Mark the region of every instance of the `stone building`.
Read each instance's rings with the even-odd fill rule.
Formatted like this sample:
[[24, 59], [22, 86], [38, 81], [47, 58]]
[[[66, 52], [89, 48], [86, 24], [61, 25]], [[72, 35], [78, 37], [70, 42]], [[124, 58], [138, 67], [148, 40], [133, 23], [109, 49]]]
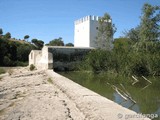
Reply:
[[32, 50], [29, 55], [29, 65], [33, 64], [34, 65], [35, 65], [37, 69], [46, 69], [63, 70], [73, 70], [75, 65], [76, 64], [81, 61], [84, 57], [90, 50], [94, 49], [95, 48], [87, 47], [88, 48], [82, 47], [74, 47], [56, 46], [45, 46], [41, 49], [43, 50]]
[[87, 16], [85, 17], [84, 17], [80, 19], [75, 21], [74, 26], [75, 26], [74, 31], [74, 46], [77, 47], [96, 47], [96, 44], [95, 43], [98, 31], [98, 27], [99, 25], [98, 20], [101, 18], [97, 16]]

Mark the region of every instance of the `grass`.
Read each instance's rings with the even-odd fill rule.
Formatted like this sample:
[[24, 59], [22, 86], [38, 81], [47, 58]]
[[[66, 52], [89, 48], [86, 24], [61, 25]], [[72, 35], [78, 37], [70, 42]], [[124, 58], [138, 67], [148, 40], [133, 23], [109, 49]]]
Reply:
[[0, 68], [0, 74], [3, 74], [7, 72], [2, 68]]
[[[7, 108], [4, 108], [0, 110], [0, 115], [3, 115], [5, 113], [6, 109]], [[13, 107], [15, 104], [13, 101], [8, 107]]]
[[50, 79], [49, 77], [47, 81], [52, 84], [53, 84], [53, 82], [51, 78]]
[[3, 114], [5, 111], [5, 109], [1, 109], [0, 111], [0, 115], [4, 115]]

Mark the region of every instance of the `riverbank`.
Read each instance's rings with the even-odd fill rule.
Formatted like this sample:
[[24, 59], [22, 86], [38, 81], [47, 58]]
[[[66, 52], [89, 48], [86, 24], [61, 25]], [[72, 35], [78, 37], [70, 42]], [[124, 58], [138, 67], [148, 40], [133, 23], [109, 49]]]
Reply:
[[27, 119], [37, 120], [41, 119], [46, 120], [56, 120], [54, 119], [61, 120], [101, 120], [126, 120], [124, 119], [131, 120], [150, 120], [148, 119], [128, 118], [138, 114], [132, 111], [122, 107], [119, 105], [81, 86], [62, 76], [50, 70], [45, 71], [41, 70], [30, 71], [26, 68], [22, 68], [20, 69], [14, 69], [11, 74], [6, 75], [0, 78], [0, 118], [2, 120], [12, 120], [10, 119], [19, 120], [29, 120]]

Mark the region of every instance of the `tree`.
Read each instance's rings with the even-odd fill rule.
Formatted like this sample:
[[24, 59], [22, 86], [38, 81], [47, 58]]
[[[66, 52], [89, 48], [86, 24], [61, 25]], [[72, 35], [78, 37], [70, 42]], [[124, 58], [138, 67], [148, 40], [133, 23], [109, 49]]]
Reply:
[[10, 39], [11, 37], [11, 33], [9, 32], [7, 32], [4, 36], [5, 39]]
[[0, 64], [1, 66], [5, 64], [3, 63], [4, 61], [3, 62], [4, 56], [6, 56], [7, 55], [9, 46], [8, 43], [8, 41], [7, 41], [2, 38], [0, 38], [0, 56], [1, 60], [0, 58]]
[[24, 38], [26, 40], [28, 40], [30, 36], [29, 35], [25, 35]]
[[64, 46], [74, 46], [74, 44], [72, 43], [68, 43]]
[[20, 61], [24, 61], [22, 62], [28, 61], [28, 56], [33, 47], [31, 44], [22, 44], [18, 46], [17, 49], [17, 60]]
[[106, 12], [102, 18], [100, 18], [99, 23], [98, 33], [97, 37], [96, 42], [97, 47], [102, 49], [111, 50], [113, 47], [113, 43], [112, 45], [113, 40], [113, 36], [116, 31], [115, 25], [113, 23], [112, 25], [112, 20], [111, 16], [107, 13]]
[[64, 43], [61, 37], [57, 38], [59, 39], [55, 39], [51, 41], [50, 41], [48, 45], [53, 46], [64, 46]]
[[42, 49], [42, 48], [44, 44], [45, 43], [41, 40], [36, 39], [32, 39], [32, 41], [31, 41], [37, 48], [38, 49]]
[[139, 42], [140, 40], [140, 33], [139, 35], [140, 31], [140, 26], [138, 26], [138, 27], [130, 29], [129, 31], [125, 32], [124, 33], [125, 37], [129, 38], [131, 41], [135, 43], [135, 42]]
[[130, 39], [126, 38], [116, 38], [114, 41], [114, 50], [117, 52], [121, 52], [121, 55], [125, 52], [129, 51], [131, 47], [130, 44], [131, 40], [130, 42]]
[[160, 37], [160, 33], [159, 29], [160, 23], [160, 6], [153, 6], [149, 4], [146, 3], [146, 5], [145, 3], [142, 9], [142, 13], [140, 27], [140, 32], [141, 42], [150, 41], [157, 41]]
[[0, 36], [4, 35], [3, 34], [3, 31], [1, 27], [0, 29]]

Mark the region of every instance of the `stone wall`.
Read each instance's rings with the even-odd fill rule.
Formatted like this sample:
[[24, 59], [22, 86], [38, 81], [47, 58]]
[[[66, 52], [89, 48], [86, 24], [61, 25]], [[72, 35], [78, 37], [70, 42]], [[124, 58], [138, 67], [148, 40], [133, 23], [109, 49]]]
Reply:
[[75, 21], [74, 28], [74, 46], [77, 47], [96, 47], [96, 43], [95, 45], [97, 35], [98, 33], [99, 22], [97, 21], [101, 18], [97, 16], [87, 16], [85, 17], [84, 17], [80, 19]]
[[32, 65], [37, 65], [37, 64], [41, 58], [42, 51], [40, 50], [32, 50], [29, 55], [29, 65], [34, 64]]
[[73, 70], [75, 65], [76, 64], [81, 61], [90, 50], [94, 49], [95, 48], [76, 47], [72, 47], [54, 46], [44, 46], [42, 49], [42, 51], [36, 50], [32, 50], [29, 56], [29, 65], [33, 64], [35, 65], [37, 69], [46, 69], [63, 70]]
[[85, 115], [88, 120], [150, 120], [149, 118], [143, 117], [142, 116], [142, 115], [123, 107], [116, 103], [108, 99], [103, 97], [96, 93], [88, 89], [83, 87], [67, 78], [60, 75], [56, 73], [51, 70], [47, 70], [46, 72], [54, 82], [52, 83], [55, 85], [66, 94], [68, 98], [73, 101], [78, 109]]

